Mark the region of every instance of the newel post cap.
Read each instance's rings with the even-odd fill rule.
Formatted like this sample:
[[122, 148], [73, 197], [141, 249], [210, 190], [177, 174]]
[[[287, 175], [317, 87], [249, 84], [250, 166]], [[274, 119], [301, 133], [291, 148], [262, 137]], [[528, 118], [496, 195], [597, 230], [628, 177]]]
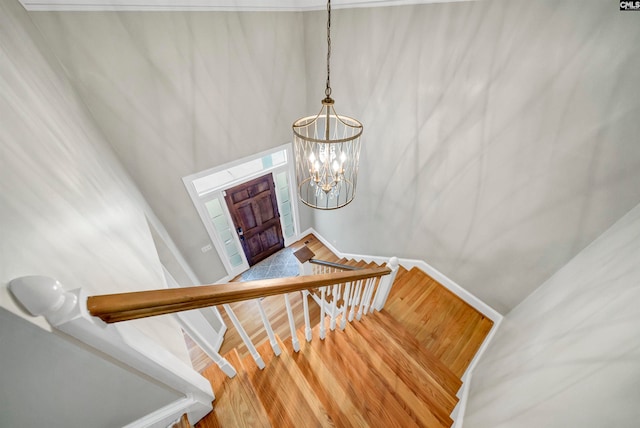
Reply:
[[393, 270], [397, 269], [399, 266], [399, 260], [398, 258], [394, 256], [389, 259], [389, 264], [388, 262], [389, 267]]
[[26, 276], [10, 280], [9, 287], [10, 291], [23, 306], [28, 310], [30, 314], [36, 316], [43, 315], [51, 322], [52, 318], [59, 319], [60, 312], [67, 313], [77, 303], [77, 297], [72, 293], [65, 291], [59, 281], [53, 278], [42, 276]]

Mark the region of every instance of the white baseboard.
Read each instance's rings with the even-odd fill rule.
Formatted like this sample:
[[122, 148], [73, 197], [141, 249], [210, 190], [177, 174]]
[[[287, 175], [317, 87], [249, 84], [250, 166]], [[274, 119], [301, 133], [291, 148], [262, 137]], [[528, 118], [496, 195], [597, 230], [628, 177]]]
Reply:
[[[494, 322], [494, 325], [502, 320], [503, 316], [497, 311], [487, 304], [424, 261], [404, 258], [399, 258], [400, 264], [408, 269], [416, 267], [422, 270], [456, 295]], [[335, 248], [332, 244], [323, 237], [313, 228], [309, 228], [300, 235], [300, 239], [308, 234], [312, 234], [328, 248], [338, 256], [358, 260], [363, 260], [369, 262], [384, 263], [388, 262], [390, 256], [386, 257], [351, 253], [344, 253]]]
[[188, 415], [189, 421], [193, 424], [201, 419], [209, 413], [213, 407], [210, 402], [209, 404], [199, 402], [191, 397], [186, 397], [177, 400], [143, 417], [124, 426], [123, 428], [166, 428], [170, 426], [184, 414]]
[[416, 267], [422, 270], [457, 296], [494, 322], [494, 324], [498, 323], [502, 320], [503, 316], [497, 311], [477, 297], [462, 287], [442, 273], [422, 260], [408, 259], [399, 258], [399, 260], [401, 265], [408, 269]]
[[304, 231], [299, 235], [298, 240], [299, 240], [306, 236], [310, 234], [313, 234], [319, 240], [330, 250], [335, 254], [341, 257], [344, 257], [342, 252], [341, 252], [334, 247], [330, 242], [323, 237], [313, 228], [308, 228], [308, 229]]

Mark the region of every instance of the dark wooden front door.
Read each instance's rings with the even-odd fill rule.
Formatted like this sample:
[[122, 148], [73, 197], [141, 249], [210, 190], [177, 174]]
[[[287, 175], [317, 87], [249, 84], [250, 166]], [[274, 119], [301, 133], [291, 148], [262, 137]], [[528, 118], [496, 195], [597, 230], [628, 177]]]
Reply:
[[249, 264], [251, 266], [283, 248], [284, 244], [272, 174], [268, 174], [232, 188], [226, 190], [225, 199]]

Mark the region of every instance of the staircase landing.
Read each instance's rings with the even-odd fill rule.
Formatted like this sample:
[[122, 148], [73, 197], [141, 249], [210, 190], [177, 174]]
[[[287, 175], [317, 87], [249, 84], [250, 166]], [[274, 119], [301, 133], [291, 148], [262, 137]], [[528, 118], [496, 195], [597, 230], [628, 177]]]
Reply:
[[458, 376], [462, 376], [492, 327], [494, 322], [486, 317], [418, 268], [414, 268], [409, 271], [401, 267], [394, 283], [385, 307], [385, 312], [394, 319], [424, 347], [435, 355]]

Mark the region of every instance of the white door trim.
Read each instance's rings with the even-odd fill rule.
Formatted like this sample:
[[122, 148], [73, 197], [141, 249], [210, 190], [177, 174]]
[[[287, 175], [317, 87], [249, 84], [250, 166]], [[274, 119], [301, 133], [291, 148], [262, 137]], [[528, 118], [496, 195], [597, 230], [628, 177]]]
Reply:
[[[238, 237], [234, 229], [233, 238], [235, 243], [240, 250], [239, 254], [242, 258], [242, 262], [239, 266], [233, 267], [226, 253], [224, 244], [211, 220], [205, 204], [214, 199], [218, 199], [228, 223], [233, 230], [233, 220], [224, 199], [224, 191], [228, 189], [261, 176], [271, 173], [274, 179], [278, 173], [287, 172], [287, 179], [289, 187], [289, 197], [293, 217], [294, 231], [293, 235], [287, 239], [283, 228], [283, 236], [285, 240], [285, 246], [289, 245], [294, 242], [300, 230], [299, 207], [294, 186], [295, 180], [295, 169], [292, 144], [289, 143], [237, 160], [184, 177], [183, 182], [188, 193], [221, 260], [229, 278], [233, 278], [248, 269], [249, 265]], [[194, 184], [195, 180], [259, 159], [267, 155], [286, 150], [286, 163], [281, 165], [269, 168], [232, 180], [217, 188], [213, 189], [202, 195], [198, 194]], [[279, 212], [282, 202], [276, 187], [276, 196]]]

